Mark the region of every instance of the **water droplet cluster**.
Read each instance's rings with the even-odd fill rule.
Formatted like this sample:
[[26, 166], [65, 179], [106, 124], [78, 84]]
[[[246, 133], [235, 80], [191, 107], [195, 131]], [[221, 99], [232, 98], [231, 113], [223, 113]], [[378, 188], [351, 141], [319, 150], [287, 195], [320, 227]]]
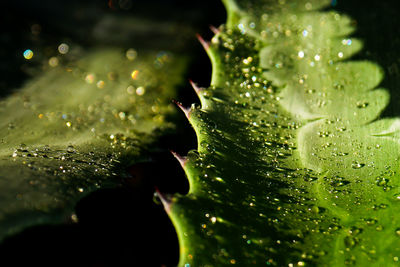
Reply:
[[[174, 87], [181, 82], [180, 74], [184, 67], [184, 61], [170, 53], [159, 51], [153, 52], [139, 52], [134, 49], [123, 51], [113, 49], [85, 52], [83, 57], [75, 58], [81, 55], [74, 45], [62, 43], [58, 47], [51, 56], [43, 67], [44, 73], [35, 77], [19, 91], [1, 102], [0, 109], [1, 122], [0, 163], [0, 183], [3, 203], [0, 208], [0, 218], [13, 218], [27, 213], [34, 221], [53, 213], [70, 212], [78, 199], [101, 186], [106, 182], [110, 184], [117, 175], [124, 175], [124, 167], [136, 160], [159, 133], [173, 126], [164, 119], [175, 110], [169, 100], [175, 96]], [[33, 58], [33, 52], [27, 49], [24, 53], [26, 59]], [[2, 230], [1, 235], [6, 234], [7, 230]]]
[[190, 152], [184, 167], [192, 186], [188, 196], [176, 197], [172, 205], [172, 218], [178, 222], [178, 233], [182, 235], [182, 256], [185, 264], [210, 266], [241, 265], [303, 266], [326, 265], [369, 265], [397, 261], [400, 254], [398, 234], [399, 220], [390, 215], [400, 209], [398, 202], [398, 179], [397, 154], [383, 148], [398, 147], [398, 119], [374, 121], [387, 104], [388, 94], [383, 90], [373, 90], [383, 79], [382, 71], [374, 63], [345, 61], [362, 48], [359, 40], [347, 37], [354, 29], [349, 18], [335, 12], [323, 12], [317, 11], [330, 1], [276, 1], [251, 1], [235, 1], [232, 8], [241, 10], [234, 19], [214, 37], [208, 51], [213, 64], [213, 75], [210, 88], [200, 91], [201, 108], [193, 107], [189, 119], [198, 136], [198, 150]]

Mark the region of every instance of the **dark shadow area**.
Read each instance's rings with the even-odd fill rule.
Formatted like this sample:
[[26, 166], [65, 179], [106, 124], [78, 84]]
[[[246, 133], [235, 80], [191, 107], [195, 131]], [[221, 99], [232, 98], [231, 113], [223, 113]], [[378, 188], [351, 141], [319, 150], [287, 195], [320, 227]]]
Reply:
[[[133, 165], [127, 171], [131, 177], [123, 180], [118, 188], [99, 190], [83, 198], [76, 206], [76, 216], [77, 222], [69, 221], [62, 225], [43, 225], [30, 228], [5, 240], [0, 246], [0, 266], [6, 263], [13, 266], [175, 266], [179, 259], [179, 246], [175, 230], [158, 198], [154, 195], [156, 188], [166, 196], [177, 193], [184, 194], [188, 192], [188, 182], [178, 161], [174, 159], [169, 150], [175, 151], [182, 155], [186, 155], [188, 150], [196, 148], [196, 135], [185, 117], [183, 113], [173, 120], [177, 126], [175, 133], [163, 136], [149, 152], [150, 157], [149, 161]], [[144, 47], [150, 49], [170, 50], [174, 52], [182, 51], [191, 56], [190, 66], [185, 77], [186, 81], [190, 79], [202, 86], [209, 86], [211, 74], [211, 65], [205, 52], [194, 36], [198, 33], [208, 40], [213, 36], [208, 25], [218, 26], [225, 21], [225, 11], [221, 2], [212, 0], [193, 2], [180, 0], [122, 1], [65, 1], [41, 1], [17, 0], [4, 3], [0, 12], [0, 22], [3, 28], [0, 34], [0, 98], [6, 97], [34, 75], [40, 74], [40, 68], [52, 54], [47, 51], [54, 50], [62, 42], [72, 42], [87, 50], [97, 46], [114, 46], [126, 49], [130, 47]], [[187, 106], [199, 100], [187, 81], [178, 92], [178, 100]], [[39, 51], [31, 61], [24, 60], [23, 53], [27, 49]], [[150, 27], [143, 24], [131, 25], [132, 19], [151, 23]], [[180, 37], [176, 39], [170, 37], [180, 32]], [[124, 27], [128, 27], [130, 34], [126, 35]]]
[[385, 73], [385, 77], [380, 86], [387, 89], [390, 93], [391, 98], [388, 106], [381, 116], [388, 117], [400, 116], [400, 111], [397, 104], [400, 102], [400, 71], [400, 18], [398, 14], [398, 1], [394, 0], [381, 1], [367, 0], [363, 1], [351, 0], [347, 1], [337, 1], [337, 5], [334, 9], [349, 15], [355, 20], [357, 30], [352, 36], [362, 39], [364, 43], [364, 49], [353, 59], [362, 60], [367, 60], [374, 61], [382, 67]]
[[176, 235], [169, 219], [162, 206], [154, 203], [152, 193], [139, 190], [130, 190], [126, 188], [117, 188], [98, 191], [81, 200], [76, 209], [76, 213], [80, 222], [76, 224], [51, 226], [40, 226], [29, 229], [18, 235], [5, 241], [0, 248], [1, 263], [13, 263], [9, 266], [153, 266], [175, 266], [179, 257], [178, 251], [179, 247]]
[[179, 246], [175, 230], [162, 205], [154, 193], [156, 187], [165, 196], [176, 193], [186, 194], [188, 189], [187, 180], [178, 162], [167, 152], [153, 153], [152, 161], [135, 164], [128, 169], [130, 177], [123, 180], [120, 187], [112, 189], [103, 189], [90, 194], [82, 199], [77, 205], [75, 210], [78, 223], [71, 222], [63, 225], [45, 225], [33, 227], [7, 239], [0, 246], [0, 263], [11, 263], [15, 266], [77, 266], [176, 266], [179, 259]]

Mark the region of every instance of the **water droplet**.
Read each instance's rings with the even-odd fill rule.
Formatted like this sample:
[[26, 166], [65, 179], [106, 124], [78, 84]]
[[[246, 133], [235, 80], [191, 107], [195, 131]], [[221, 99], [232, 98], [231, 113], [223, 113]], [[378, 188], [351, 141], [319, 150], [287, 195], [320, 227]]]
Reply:
[[59, 62], [58, 58], [56, 57], [51, 57], [48, 62], [49, 66], [54, 67], [58, 66]]
[[395, 234], [398, 236], [400, 236], [400, 228], [398, 228], [395, 230]]
[[343, 46], [344, 45], [350, 46], [352, 44], [352, 40], [350, 39], [343, 39], [342, 42]]
[[71, 145], [70, 144], [67, 148], [67, 152], [70, 153], [75, 153], [76, 151], [76, 149]]
[[361, 108], [359, 109], [364, 108], [365, 108], [370, 104], [368, 102], [360, 101], [356, 103], [357, 108]]
[[85, 77], [85, 79], [86, 83], [90, 84], [94, 83], [95, 77], [95, 75], [93, 74], [87, 74]]
[[23, 54], [24, 58], [28, 60], [30, 60], [33, 56], [34, 55], [32, 50], [28, 49], [24, 51]]
[[375, 219], [370, 218], [366, 220], [365, 221], [367, 225], [373, 225], [377, 223], [378, 221]]
[[21, 143], [19, 147], [19, 150], [23, 152], [28, 152], [27, 147], [27, 145], [23, 143]]
[[101, 89], [105, 87], [105, 82], [103, 80], [99, 80], [96, 85], [99, 89]]
[[133, 60], [137, 57], [137, 51], [135, 49], [131, 48], [126, 51], [126, 55], [127, 59], [132, 61]]
[[145, 88], [141, 86], [136, 89], [136, 94], [139, 96], [141, 96], [145, 94]]
[[334, 89], [339, 90], [343, 90], [344, 88], [345, 87], [341, 84], [337, 83], [334, 84]]
[[358, 161], [353, 161], [352, 165], [350, 166], [354, 169], [359, 169], [365, 166], [365, 164], [357, 162]]

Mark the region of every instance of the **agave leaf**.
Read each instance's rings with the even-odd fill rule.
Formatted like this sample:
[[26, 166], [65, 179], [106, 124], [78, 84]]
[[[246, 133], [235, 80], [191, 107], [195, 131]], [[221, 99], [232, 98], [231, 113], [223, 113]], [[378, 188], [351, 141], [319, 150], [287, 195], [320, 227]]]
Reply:
[[184, 166], [191, 188], [188, 196], [175, 196], [168, 205], [171, 217], [177, 228], [181, 246], [181, 266], [269, 265], [280, 266], [342, 266], [346, 265], [369, 266], [395, 266], [400, 256], [400, 219], [396, 214], [400, 211], [398, 174], [399, 142], [399, 119], [380, 119], [379, 115], [388, 103], [389, 95], [384, 89], [375, 89], [383, 79], [383, 72], [376, 64], [366, 61], [348, 61], [362, 46], [361, 41], [348, 37], [354, 30], [350, 17], [331, 11], [321, 11], [330, 1], [243, 1], [225, 0], [228, 13], [227, 26], [213, 38], [208, 53], [214, 66], [211, 87], [200, 92], [201, 107], [193, 109], [189, 114], [189, 120], [198, 135], [198, 152], [190, 152]]
[[120, 182], [124, 175], [124, 170], [129, 164], [146, 159], [148, 146], [160, 134], [173, 129], [173, 124], [165, 118], [173, 113], [173, 108], [169, 101], [175, 96], [175, 89], [180, 82], [186, 59], [170, 54], [145, 51], [139, 52], [137, 58], [132, 61], [125, 58], [125, 52], [117, 49], [101, 49], [86, 54], [82, 59], [53, 68], [48, 66], [43, 73], [34, 78], [12, 95], [1, 101], [0, 108], [1, 133], [0, 154], [0, 239], [31, 225], [42, 223], [52, 223], [65, 221], [72, 214], [74, 206], [80, 198], [95, 189]]

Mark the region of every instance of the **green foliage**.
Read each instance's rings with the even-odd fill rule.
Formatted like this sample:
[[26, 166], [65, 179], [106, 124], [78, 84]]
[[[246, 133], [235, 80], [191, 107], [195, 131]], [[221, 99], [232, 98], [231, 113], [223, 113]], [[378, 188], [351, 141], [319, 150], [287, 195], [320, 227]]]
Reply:
[[349, 18], [334, 11], [319, 11], [328, 5], [330, 1], [243, 1], [225, 0], [229, 21], [212, 40], [208, 53], [214, 66], [211, 87], [200, 92], [201, 107], [194, 107], [188, 116], [198, 136], [198, 150], [189, 153], [184, 165], [191, 187], [188, 196], [175, 196], [169, 205], [170, 215], [176, 225], [181, 245], [181, 266], [269, 265], [278, 266], [342, 266], [346, 265], [369, 266], [396, 266], [400, 256], [400, 220], [398, 216], [400, 195], [398, 174], [399, 130], [400, 121], [396, 119], [378, 119], [388, 102], [388, 93], [382, 89], [375, 89], [383, 79], [383, 72], [379, 67], [369, 61], [345, 61], [361, 49], [361, 41], [348, 37], [354, 29]]
[[[1, 102], [0, 185], [1, 194], [0, 217], [0, 239], [31, 225], [45, 223], [59, 223], [65, 221], [72, 215], [74, 206], [81, 197], [96, 189], [120, 182], [125, 175], [125, 167], [136, 162], [146, 159], [149, 146], [159, 135], [174, 128], [168, 119], [175, 109], [169, 100], [175, 96], [177, 86], [181, 83], [181, 75], [186, 64], [186, 59], [167, 53], [161, 54], [154, 52], [139, 52], [135, 60], [127, 60], [124, 51], [113, 49], [102, 49], [86, 54], [85, 58], [55, 67], [45, 67], [44, 74], [39, 75], [18, 91]], [[136, 55], [134, 50], [131, 59]]]

